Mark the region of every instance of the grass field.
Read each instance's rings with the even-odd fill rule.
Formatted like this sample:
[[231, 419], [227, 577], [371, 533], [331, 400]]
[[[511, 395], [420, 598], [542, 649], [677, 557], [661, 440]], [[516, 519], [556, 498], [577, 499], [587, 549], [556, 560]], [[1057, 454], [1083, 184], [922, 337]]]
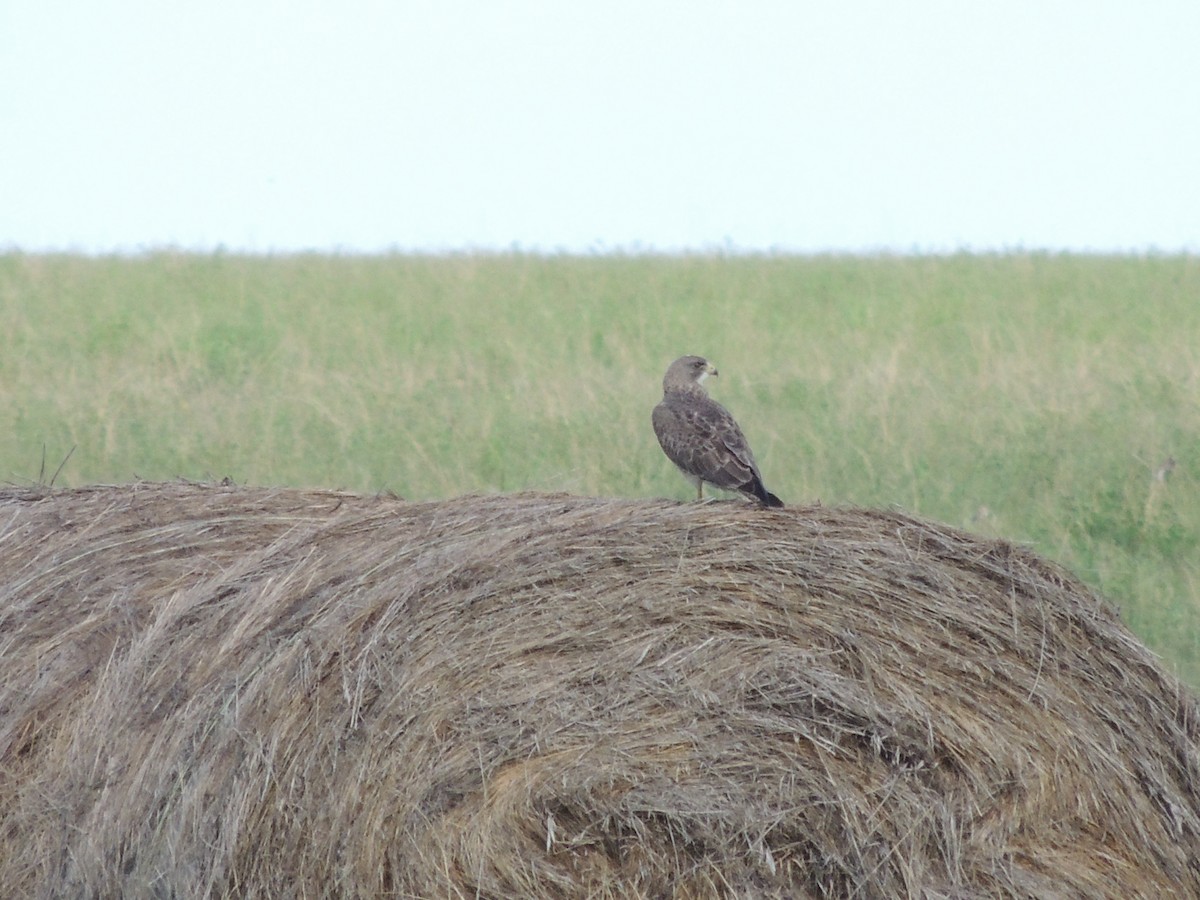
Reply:
[[[689, 488], [660, 453], [648, 423], [666, 363], [688, 351], [707, 355], [723, 372], [711, 391], [736, 414], [754, 447], [769, 487], [787, 502], [893, 506], [980, 532], [1026, 542], [1075, 571], [1118, 604], [1130, 625], [1195, 687], [1200, 679], [1200, 259], [1028, 255], [924, 258], [654, 257], [246, 257], [157, 254], [133, 259], [9, 254], [0, 256], [0, 415], [1, 479], [18, 483], [47, 479], [74, 448], [56, 484], [230, 477], [240, 483], [394, 491], [412, 499], [447, 497], [471, 491], [558, 490], [597, 495], [690, 497]], [[1167, 458], [1178, 461], [1168, 478], [1155, 478]]]

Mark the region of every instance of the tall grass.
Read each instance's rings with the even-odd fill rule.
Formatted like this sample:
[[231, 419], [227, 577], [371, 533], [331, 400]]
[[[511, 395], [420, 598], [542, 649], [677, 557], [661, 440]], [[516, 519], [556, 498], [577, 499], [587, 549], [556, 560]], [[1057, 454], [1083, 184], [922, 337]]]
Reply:
[[[891, 505], [978, 531], [1028, 542], [1079, 573], [1121, 606], [1129, 623], [1194, 685], [1200, 685], [1200, 260], [1188, 257], [1125, 258], [1031, 255], [923, 258], [651, 257], [553, 258], [523, 256], [247, 258], [163, 253], [135, 259], [0, 255], [0, 402], [2, 478], [18, 482], [45, 478], [74, 447], [58, 485], [181, 477], [393, 491], [413, 499], [528, 489], [629, 496], [689, 496], [689, 488], [660, 453], [648, 423], [666, 364], [681, 353], [704, 353], [723, 371], [712, 393], [738, 415], [770, 487], [789, 503]], [[1169, 457], [1178, 463], [1168, 478], [1154, 477]]]

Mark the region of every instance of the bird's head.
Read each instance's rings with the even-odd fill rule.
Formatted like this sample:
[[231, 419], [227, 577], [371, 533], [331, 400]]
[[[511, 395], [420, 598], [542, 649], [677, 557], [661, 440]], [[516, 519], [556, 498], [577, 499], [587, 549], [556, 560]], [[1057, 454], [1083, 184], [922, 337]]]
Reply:
[[717, 368], [704, 358], [699, 356], [684, 356], [674, 361], [668, 369], [663, 381], [664, 391], [686, 389], [696, 386], [701, 386], [705, 379], [711, 375], [715, 377], [719, 374]]

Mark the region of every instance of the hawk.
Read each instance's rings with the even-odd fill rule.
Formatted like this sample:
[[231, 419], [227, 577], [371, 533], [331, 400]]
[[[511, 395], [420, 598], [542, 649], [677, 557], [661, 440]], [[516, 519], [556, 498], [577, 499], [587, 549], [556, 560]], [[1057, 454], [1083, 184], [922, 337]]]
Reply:
[[737, 423], [725, 408], [709, 397], [702, 383], [706, 377], [718, 374], [717, 369], [701, 356], [684, 356], [674, 361], [667, 370], [663, 380], [664, 399], [653, 409], [652, 420], [656, 436], [665, 454], [697, 488], [698, 499], [703, 499], [703, 484], [707, 483], [723, 490], [736, 491], [756, 501], [764, 507], [783, 507], [782, 501], [766, 489], [750, 448]]

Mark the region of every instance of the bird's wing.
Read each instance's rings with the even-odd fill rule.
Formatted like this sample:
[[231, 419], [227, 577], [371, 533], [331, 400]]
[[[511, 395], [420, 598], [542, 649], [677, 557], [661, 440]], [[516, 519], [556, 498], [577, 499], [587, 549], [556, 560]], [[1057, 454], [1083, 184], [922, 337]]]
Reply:
[[656, 434], [666, 455], [682, 470], [720, 488], [737, 490], [760, 477], [751, 451], [737, 423], [725, 408], [708, 397], [684, 396], [668, 396], [654, 409], [653, 422]]

